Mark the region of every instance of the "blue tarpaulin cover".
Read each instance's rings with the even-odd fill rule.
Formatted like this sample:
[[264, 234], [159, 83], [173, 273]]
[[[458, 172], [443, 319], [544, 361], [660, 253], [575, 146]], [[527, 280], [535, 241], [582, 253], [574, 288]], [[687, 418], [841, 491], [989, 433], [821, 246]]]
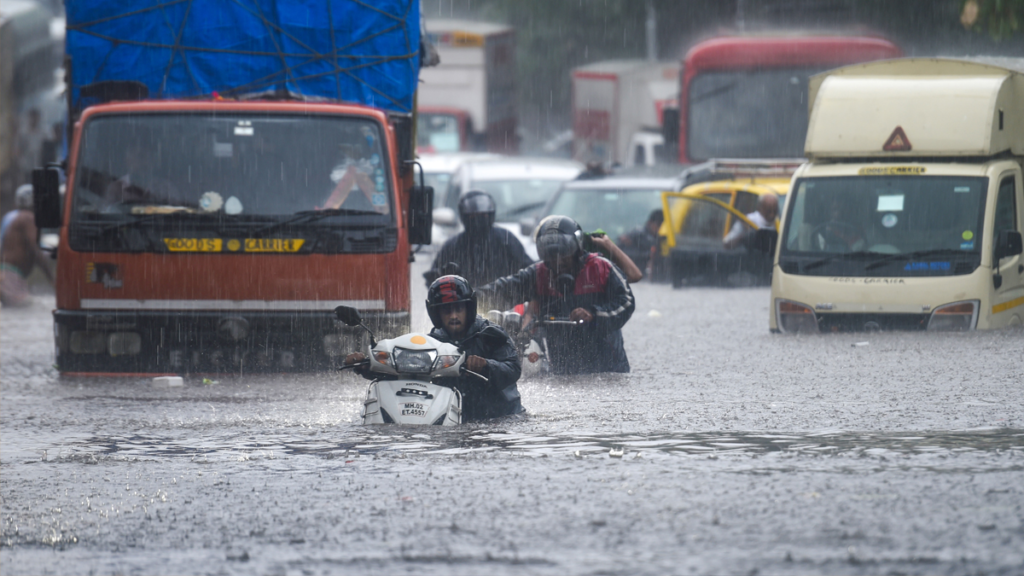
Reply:
[[149, 98], [182, 98], [237, 97], [265, 93], [287, 93], [300, 98], [329, 99], [362, 104], [411, 114], [419, 70], [420, 0], [67, 0], [66, 50], [71, 59], [71, 106], [78, 111], [93, 102], [81, 93], [82, 86], [108, 81], [136, 81], [146, 86]]

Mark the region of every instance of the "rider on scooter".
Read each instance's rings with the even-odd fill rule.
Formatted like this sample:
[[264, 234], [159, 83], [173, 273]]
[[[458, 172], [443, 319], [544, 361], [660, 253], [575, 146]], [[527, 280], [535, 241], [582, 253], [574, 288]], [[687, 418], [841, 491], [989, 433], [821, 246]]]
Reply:
[[621, 328], [630, 318], [635, 308], [635, 301], [628, 283], [620, 269], [601, 256], [584, 250], [582, 229], [574, 220], [565, 216], [549, 216], [540, 222], [535, 232], [536, 246], [543, 261], [480, 288], [480, 292], [490, 295], [510, 305], [519, 302], [530, 301], [531, 309], [543, 317], [566, 318], [578, 322], [578, 326], [547, 326], [546, 335], [552, 371], [563, 373], [630, 372], [630, 366], [624, 349]]
[[[465, 278], [448, 274], [437, 279], [429, 287], [426, 303], [428, 315], [435, 326], [428, 335], [439, 341], [456, 345], [467, 354], [465, 368], [488, 378], [486, 382], [470, 374], [454, 379], [441, 379], [440, 384], [458, 389], [462, 396], [462, 421], [478, 420], [524, 412], [516, 383], [521, 375], [521, 367], [514, 341], [500, 327], [477, 315], [476, 294]], [[346, 357], [345, 364], [352, 364], [365, 360], [365, 354], [353, 353]], [[368, 379], [378, 377], [361, 372]]]

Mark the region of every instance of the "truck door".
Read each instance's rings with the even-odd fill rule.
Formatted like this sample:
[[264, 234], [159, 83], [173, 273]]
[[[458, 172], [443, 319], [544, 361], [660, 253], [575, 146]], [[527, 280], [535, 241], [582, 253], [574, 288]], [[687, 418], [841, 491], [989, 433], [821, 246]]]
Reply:
[[[992, 326], [1020, 325], [1024, 312], [1024, 255], [1016, 254], [1001, 258], [997, 261], [993, 254], [993, 274], [997, 271], [1002, 280], [993, 282], [994, 290], [992, 301]], [[993, 250], [1001, 232], [1006, 231], [1022, 232], [1022, 219], [1021, 210], [1024, 206], [1024, 198], [1022, 194], [1022, 180], [1020, 171], [1015, 170], [1003, 174], [999, 179], [999, 185], [996, 202], [994, 222], [992, 229]]]

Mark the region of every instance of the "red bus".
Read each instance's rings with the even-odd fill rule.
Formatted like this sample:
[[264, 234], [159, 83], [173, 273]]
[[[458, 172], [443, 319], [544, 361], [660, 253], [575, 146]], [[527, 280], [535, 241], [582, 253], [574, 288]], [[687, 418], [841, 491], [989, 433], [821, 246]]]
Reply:
[[851, 35], [793, 34], [720, 36], [700, 42], [690, 49], [683, 59], [679, 100], [679, 161], [687, 165], [713, 158], [777, 158], [802, 157], [808, 121], [807, 82], [811, 75], [844, 65], [903, 56], [896, 45], [880, 37]]

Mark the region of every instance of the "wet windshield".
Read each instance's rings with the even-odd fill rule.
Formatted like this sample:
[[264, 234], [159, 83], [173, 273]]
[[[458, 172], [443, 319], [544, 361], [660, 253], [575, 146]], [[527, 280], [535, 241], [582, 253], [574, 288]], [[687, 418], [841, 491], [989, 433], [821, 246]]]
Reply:
[[[389, 177], [378, 125], [372, 121], [324, 116], [266, 116], [223, 114], [153, 115], [97, 117], [84, 128], [76, 172], [71, 227], [76, 244], [89, 249], [95, 231], [121, 224], [171, 225], [182, 231], [209, 230], [214, 223], [248, 224], [252, 230], [308, 213], [320, 213], [315, 217], [301, 217], [295, 224], [337, 224], [339, 216], [383, 225], [393, 221]], [[104, 242], [111, 241], [112, 234], [105, 234]]]
[[496, 204], [496, 221], [503, 222], [516, 222], [521, 219], [537, 215], [565, 180], [525, 179], [523, 180], [497, 180], [473, 181], [473, 188], [486, 192], [492, 196]]
[[420, 113], [417, 120], [417, 147], [420, 152], [432, 152], [436, 153], [457, 151], [461, 150], [461, 144], [457, 118], [452, 115], [442, 114]]
[[659, 190], [622, 189], [618, 190], [602, 189], [566, 189], [561, 192], [547, 213], [569, 215], [575, 219], [585, 231], [604, 230], [608, 236], [614, 239], [638, 227], [642, 227], [647, 220], [652, 210], [661, 207], [661, 195]]
[[694, 159], [727, 158], [777, 158], [802, 156], [808, 121], [807, 86], [809, 76], [824, 70], [816, 68], [749, 70], [700, 73], [690, 83], [690, 98], [687, 125], [687, 143], [689, 156]]
[[932, 276], [970, 273], [980, 263], [985, 193], [988, 179], [975, 177], [889, 176], [858, 176], [850, 177], [800, 179], [794, 189], [780, 253], [780, 265], [795, 272], [818, 275], [883, 276]]

